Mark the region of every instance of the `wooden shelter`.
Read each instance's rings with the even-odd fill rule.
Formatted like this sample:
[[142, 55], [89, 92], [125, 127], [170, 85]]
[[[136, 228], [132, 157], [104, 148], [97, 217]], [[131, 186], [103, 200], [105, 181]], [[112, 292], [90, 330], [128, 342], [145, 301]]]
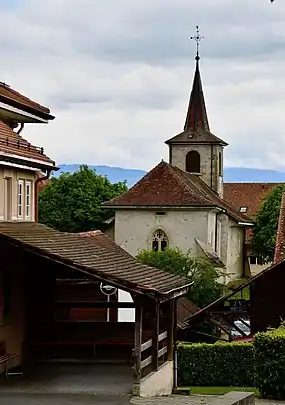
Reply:
[[[244, 339], [246, 336], [245, 331], [238, 327], [235, 321], [239, 321], [243, 323], [245, 319], [249, 319], [251, 336], [258, 332], [267, 330], [270, 327], [278, 327], [285, 318], [285, 297], [284, 293], [285, 275], [285, 258], [279, 262], [270, 266], [247, 281], [235, 289], [230, 293], [220, 298], [191, 316], [187, 320], [188, 327], [193, 328], [197, 325], [208, 319], [212, 322], [216, 322], [219, 327], [232, 338], [232, 330], [236, 329]], [[237, 305], [233, 307], [226, 304], [244, 288], [248, 288], [250, 292], [250, 301], [237, 300]]]
[[[10, 353], [16, 353], [22, 366], [30, 365], [41, 355], [56, 357], [72, 348], [72, 353], [80, 353], [86, 357], [110, 361], [114, 360], [115, 353], [120, 354], [125, 361], [132, 360], [134, 373], [134, 393], [140, 394], [152, 386], [152, 392], [156, 394], [170, 392], [175, 384], [175, 360], [177, 320], [177, 299], [186, 294], [191, 284], [189, 280], [142, 264], [100, 232], [94, 238], [85, 238], [76, 234], [62, 233], [37, 223], [14, 222], [4, 223], [0, 224], [0, 249], [3, 263], [0, 270], [0, 287], [3, 299], [2, 311], [9, 321], [0, 323], [0, 334]], [[93, 308], [98, 314], [108, 308], [129, 307], [135, 308], [135, 323], [120, 323], [116, 320], [91, 322], [78, 321], [73, 315], [79, 309], [84, 307]], [[114, 300], [107, 301], [99, 293], [99, 286], [102, 282], [130, 293], [133, 299], [132, 303], [121, 303]], [[68, 299], [64, 299], [64, 290], [58, 295], [58, 285], [74, 285], [79, 279], [89, 287], [89, 299], [86, 303], [86, 290], [83, 297], [77, 294], [68, 294]]]

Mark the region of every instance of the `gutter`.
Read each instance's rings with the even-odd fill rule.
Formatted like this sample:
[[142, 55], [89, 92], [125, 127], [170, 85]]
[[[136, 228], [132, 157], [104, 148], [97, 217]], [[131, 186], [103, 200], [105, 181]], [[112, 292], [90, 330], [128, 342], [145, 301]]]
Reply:
[[24, 128], [24, 124], [22, 121], [20, 124], [20, 127], [19, 130], [16, 132], [19, 136], [20, 134]]
[[249, 226], [253, 226], [254, 224], [255, 223], [251, 223], [247, 222], [249, 223], [245, 222], [238, 222], [238, 225]]
[[[23, 156], [18, 155], [11, 153], [4, 152], [0, 152], [0, 157], [2, 160], [6, 160], [10, 163], [12, 159], [18, 162], [22, 162], [20, 164], [33, 167], [37, 166], [39, 168], [44, 168], [44, 170], [59, 170], [59, 167], [55, 166], [55, 162], [53, 161], [48, 162], [46, 161], [34, 158], [30, 158]], [[41, 153], [39, 153], [39, 158], [41, 155]]]
[[51, 175], [52, 170], [48, 170], [46, 175], [40, 178], [40, 177], [36, 179], [34, 187], [34, 191], [35, 211], [35, 222], [38, 222], [38, 188], [38, 184], [43, 181], [48, 180], [50, 177], [50, 173]]

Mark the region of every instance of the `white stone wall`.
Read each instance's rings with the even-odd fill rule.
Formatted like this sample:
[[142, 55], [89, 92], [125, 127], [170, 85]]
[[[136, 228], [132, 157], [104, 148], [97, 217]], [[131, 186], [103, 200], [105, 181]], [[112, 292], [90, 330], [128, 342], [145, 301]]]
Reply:
[[[142, 249], [152, 249], [152, 237], [154, 232], [159, 229], [163, 230], [167, 234], [169, 241], [169, 246], [174, 248], [178, 247], [184, 251], [193, 250], [195, 255], [196, 247], [195, 237], [206, 243], [208, 239], [208, 211], [196, 210], [181, 211], [177, 210], [165, 211], [166, 215], [156, 215], [156, 211], [148, 210], [138, 210], [132, 209], [130, 210], [117, 210], [115, 221], [115, 242], [135, 257]], [[157, 211], [163, 211], [161, 208]]]
[[235, 278], [239, 278], [243, 276], [243, 265], [244, 263], [243, 258], [244, 232], [243, 228], [237, 226], [234, 221], [230, 220], [229, 222], [228, 243], [228, 247], [227, 260], [226, 264], [229, 277], [229, 281]]
[[214, 211], [209, 211], [208, 214], [208, 234], [207, 243], [212, 246], [212, 247], [215, 251], [216, 239], [216, 212]]
[[[222, 194], [222, 186], [223, 180], [222, 176], [219, 176], [219, 153], [221, 153], [222, 161], [222, 174], [223, 172], [223, 150], [222, 146], [218, 145], [184, 145], [171, 145], [171, 154], [170, 152], [171, 159], [170, 163], [174, 166], [176, 166], [182, 170], [186, 171], [186, 156], [188, 152], [193, 150], [197, 151], [200, 155], [201, 172], [202, 178], [206, 183], [216, 191]], [[211, 172], [212, 174], [212, 182], [211, 179]]]
[[244, 232], [242, 228], [237, 226], [236, 222], [234, 221], [225, 214], [216, 214], [215, 210], [208, 211], [204, 210], [165, 210], [165, 215], [156, 215], [156, 211], [150, 210], [141, 210], [132, 209], [128, 210], [117, 210], [115, 218], [115, 242], [135, 257], [142, 249], [151, 249], [153, 233], [159, 229], [165, 232], [169, 240], [169, 246], [173, 248], [178, 247], [184, 251], [192, 251], [194, 256], [198, 253], [195, 238], [203, 242], [211, 245], [219, 255], [226, 267], [225, 274], [220, 281], [226, 283], [232, 280], [243, 276], [243, 254]]

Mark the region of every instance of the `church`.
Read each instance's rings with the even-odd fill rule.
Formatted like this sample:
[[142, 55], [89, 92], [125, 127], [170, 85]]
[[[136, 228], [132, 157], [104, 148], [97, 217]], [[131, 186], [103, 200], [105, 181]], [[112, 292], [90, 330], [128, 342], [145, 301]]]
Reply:
[[190, 251], [193, 256], [207, 257], [213, 262], [215, 266], [223, 269], [223, 283], [227, 283], [234, 279], [244, 277], [248, 268], [248, 260], [245, 248], [245, 236], [246, 230], [253, 226], [252, 221], [223, 198], [223, 155], [224, 149], [228, 144], [211, 132], [204, 97], [200, 69], [200, 59], [198, 49], [195, 59], [195, 71], [185, 123], [183, 131], [165, 142], [169, 148], [169, 162], [162, 161], [124, 194], [105, 203], [105, 207], [114, 210], [115, 215], [108, 228], [107, 233], [119, 245], [135, 257], [143, 249], [163, 250], [167, 248], [180, 248], [183, 252]]

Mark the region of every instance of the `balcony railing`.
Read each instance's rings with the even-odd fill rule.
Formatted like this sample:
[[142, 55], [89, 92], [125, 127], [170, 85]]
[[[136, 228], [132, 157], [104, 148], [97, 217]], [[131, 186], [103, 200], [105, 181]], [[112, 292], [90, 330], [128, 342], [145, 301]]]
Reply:
[[22, 142], [19, 140], [15, 140], [8, 137], [5, 139], [0, 139], [0, 144], [4, 144], [7, 146], [15, 147], [18, 149], [24, 149], [24, 150], [37, 152], [42, 155], [44, 154], [44, 148], [31, 145], [30, 143]]

